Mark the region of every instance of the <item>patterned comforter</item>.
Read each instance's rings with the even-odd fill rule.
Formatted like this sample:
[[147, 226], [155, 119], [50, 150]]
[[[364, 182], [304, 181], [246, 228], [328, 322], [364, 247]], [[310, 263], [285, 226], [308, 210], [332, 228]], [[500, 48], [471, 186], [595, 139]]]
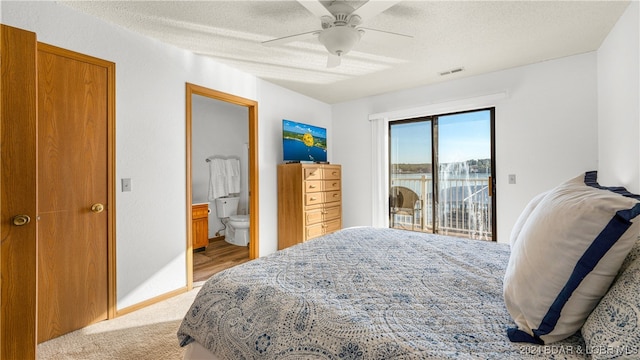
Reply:
[[351, 228], [309, 241], [229, 269], [213, 276], [203, 286], [179, 328], [178, 335], [181, 347], [195, 340], [221, 359], [503, 359], [511, 358], [572, 359], [584, 358], [584, 342], [579, 335], [549, 346], [510, 343], [505, 330], [514, 325], [505, 307], [502, 294], [502, 281], [509, 255], [509, 245], [389, 229]]

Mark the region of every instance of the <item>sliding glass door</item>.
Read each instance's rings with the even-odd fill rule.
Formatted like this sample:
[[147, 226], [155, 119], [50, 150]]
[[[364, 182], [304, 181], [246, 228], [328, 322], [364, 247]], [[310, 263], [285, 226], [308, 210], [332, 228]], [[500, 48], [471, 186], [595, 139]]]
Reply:
[[389, 132], [390, 136], [390, 167], [389, 211], [390, 227], [486, 240], [495, 240], [495, 210], [493, 142], [494, 109], [480, 110], [390, 122]]
[[389, 129], [390, 139], [390, 187], [389, 191], [390, 197], [390, 227], [420, 231], [426, 231], [433, 232], [432, 226], [433, 212], [431, 208], [433, 203], [432, 168], [433, 160], [432, 121], [426, 118], [392, 122]]

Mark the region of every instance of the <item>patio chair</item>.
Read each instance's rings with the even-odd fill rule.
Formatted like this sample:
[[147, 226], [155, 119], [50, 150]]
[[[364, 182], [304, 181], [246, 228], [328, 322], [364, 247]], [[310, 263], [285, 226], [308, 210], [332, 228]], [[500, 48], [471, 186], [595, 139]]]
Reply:
[[397, 215], [410, 216], [412, 225], [412, 231], [415, 227], [417, 218], [417, 214], [422, 208], [422, 202], [417, 193], [407, 187], [399, 186], [392, 186], [390, 190], [390, 197], [389, 201], [390, 211], [390, 224], [392, 228], [395, 227], [395, 219]]

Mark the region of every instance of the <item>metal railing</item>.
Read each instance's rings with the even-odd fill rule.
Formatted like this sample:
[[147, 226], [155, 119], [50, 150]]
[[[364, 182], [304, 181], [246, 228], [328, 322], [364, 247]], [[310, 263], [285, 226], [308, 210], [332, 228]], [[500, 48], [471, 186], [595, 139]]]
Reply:
[[432, 191], [432, 179], [424, 175], [412, 177], [410, 176], [392, 177], [391, 186], [402, 186], [412, 190], [419, 196], [420, 200], [414, 207], [414, 216], [408, 215], [393, 214], [393, 209], [390, 209], [391, 224], [396, 228], [425, 232], [436, 232], [440, 234], [487, 240], [492, 240], [492, 204], [489, 195], [489, 178], [475, 178], [450, 176], [439, 180], [440, 187], [437, 206], [433, 206], [434, 197]]

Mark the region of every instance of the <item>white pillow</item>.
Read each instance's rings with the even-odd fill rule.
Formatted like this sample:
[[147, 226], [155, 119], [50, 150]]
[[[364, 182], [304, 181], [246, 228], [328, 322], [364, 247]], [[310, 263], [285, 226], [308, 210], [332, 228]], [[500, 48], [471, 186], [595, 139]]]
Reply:
[[640, 231], [640, 221], [631, 222], [640, 212], [640, 197], [629, 193], [623, 188], [603, 188], [596, 182], [597, 172], [589, 172], [564, 183], [553, 189], [540, 200], [522, 226], [511, 248], [511, 253], [504, 280], [504, 299], [508, 310], [518, 328], [509, 329], [508, 334], [511, 341], [521, 341], [542, 344], [555, 342], [570, 336], [580, 329], [587, 317], [607, 290]]
[[510, 238], [510, 245], [513, 246], [517, 240], [522, 228], [533, 211], [548, 192], [544, 192], [539, 194], [532, 198], [523, 210], [519, 216], [512, 230]]

